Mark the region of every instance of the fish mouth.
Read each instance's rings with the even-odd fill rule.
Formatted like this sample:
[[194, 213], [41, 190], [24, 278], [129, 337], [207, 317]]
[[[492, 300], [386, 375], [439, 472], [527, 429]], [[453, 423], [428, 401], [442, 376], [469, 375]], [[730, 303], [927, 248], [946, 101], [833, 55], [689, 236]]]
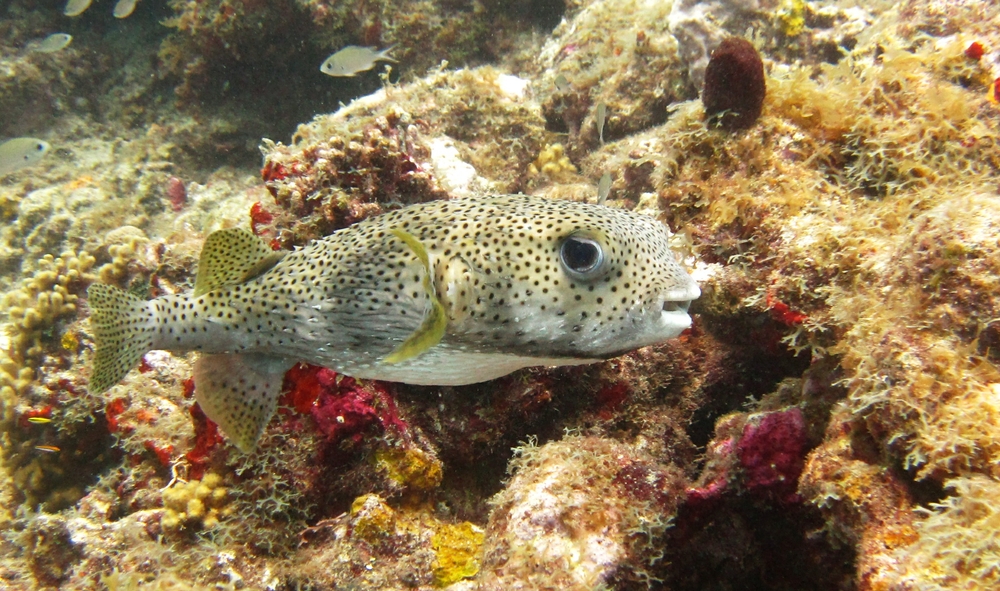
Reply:
[[700, 289], [693, 284], [680, 289], [671, 290], [663, 294], [659, 319], [660, 330], [668, 337], [678, 336], [682, 331], [690, 327], [692, 321], [688, 311], [693, 300], [700, 296]]
[[693, 300], [698, 298], [701, 294], [700, 289], [697, 285], [693, 283], [680, 289], [671, 290], [663, 294], [661, 307], [664, 314], [682, 314], [686, 315]]
[[692, 300], [675, 301], [667, 300], [662, 303], [662, 312], [673, 314], [680, 313], [687, 314]]

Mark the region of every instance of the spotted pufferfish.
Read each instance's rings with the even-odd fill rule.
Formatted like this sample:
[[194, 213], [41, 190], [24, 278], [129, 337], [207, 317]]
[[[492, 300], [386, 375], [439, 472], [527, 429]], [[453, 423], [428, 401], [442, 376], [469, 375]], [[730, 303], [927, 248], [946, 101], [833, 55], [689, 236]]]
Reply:
[[200, 257], [193, 293], [162, 296], [148, 302], [109, 285], [93, 284], [87, 294], [96, 349], [89, 389], [100, 394], [121, 380], [150, 349], [202, 352], [194, 367], [197, 402], [241, 451], [252, 451], [276, 408], [285, 372], [298, 361], [316, 364], [353, 377], [429, 385], [460, 385], [490, 380], [528, 366], [556, 366], [592, 363], [677, 336], [691, 324], [687, 306], [701, 294], [698, 286], [679, 264], [669, 246], [669, 229], [650, 217], [601, 205], [511, 195], [485, 198], [435, 201], [408, 207], [365, 220], [292, 252], [274, 252], [263, 240], [244, 229], [224, 229], [208, 235]]

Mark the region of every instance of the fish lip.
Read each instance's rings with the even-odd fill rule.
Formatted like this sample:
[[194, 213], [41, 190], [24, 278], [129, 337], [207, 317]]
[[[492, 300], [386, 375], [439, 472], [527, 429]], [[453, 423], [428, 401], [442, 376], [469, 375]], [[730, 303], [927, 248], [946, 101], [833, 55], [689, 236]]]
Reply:
[[701, 295], [700, 288], [693, 283], [680, 289], [671, 290], [663, 294], [662, 298], [661, 309], [664, 314], [687, 314], [692, 301]]

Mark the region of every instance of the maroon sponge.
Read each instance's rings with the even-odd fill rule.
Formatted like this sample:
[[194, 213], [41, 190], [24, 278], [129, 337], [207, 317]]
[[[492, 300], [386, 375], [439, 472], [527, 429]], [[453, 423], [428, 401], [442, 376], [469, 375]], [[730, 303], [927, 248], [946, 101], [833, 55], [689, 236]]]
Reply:
[[744, 39], [732, 37], [726, 39], [713, 51], [705, 73], [705, 82], [702, 96], [706, 117], [722, 128], [731, 131], [748, 128], [757, 120], [761, 113], [766, 89], [763, 63], [759, 54], [752, 44]]

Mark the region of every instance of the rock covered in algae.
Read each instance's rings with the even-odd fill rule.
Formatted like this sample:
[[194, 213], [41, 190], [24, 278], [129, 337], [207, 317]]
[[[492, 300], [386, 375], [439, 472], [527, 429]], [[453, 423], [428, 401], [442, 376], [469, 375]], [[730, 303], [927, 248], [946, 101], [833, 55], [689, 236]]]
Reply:
[[514, 476], [503, 491], [492, 500], [493, 507], [488, 525], [480, 589], [590, 589], [619, 580], [640, 580], [646, 573], [645, 568], [659, 556], [654, 540], [669, 526], [678, 499], [686, 481], [674, 466], [658, 463], [635, 447], [608, 439], [573, 436], [536, 448], [524, 447], [513, 462]]
[[291, 145], [266, 142], [262, 177], [281, 210], [273, 221], [280, 231], [276, 236], [281, 245], [299, 244], [385, 210], [386, 204], [411, 204], [453, 195], [464, 196], [488, 191], [513, 192], [520, 186], [530, 163], [549, 140], [538, 106], [529, 97], [524, 80], [489, 67], [479, 69], [436, 72], [421, 80], [359, 99], [344, 109], [300, 126]]

